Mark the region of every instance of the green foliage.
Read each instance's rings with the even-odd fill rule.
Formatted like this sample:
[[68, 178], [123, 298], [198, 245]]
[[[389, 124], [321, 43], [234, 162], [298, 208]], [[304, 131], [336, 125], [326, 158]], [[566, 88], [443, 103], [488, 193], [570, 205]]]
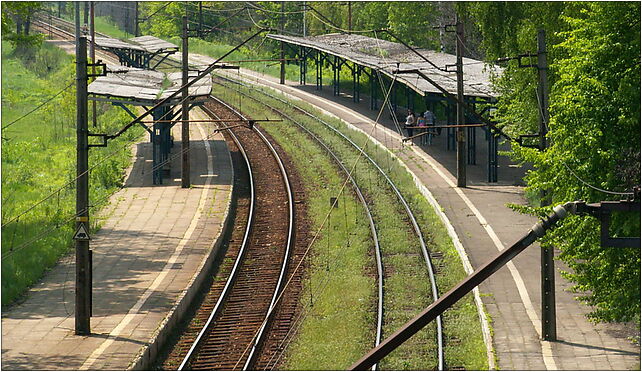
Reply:
[[438, 46], [438, 31], [432, 29], [433, 22], [435, 18], [434, 6], [429, 2], [399, 2], [390, 4], [388, 11], [388, 26], [394, 34], [409, 44], [420, 47], [436, 49]]
[[[73, 219], [75, 206], [75, 163], [75, 90], [70, 88], [40, 109], [2, 131], [2, 283], [2, 305], [7, 306], [14, 301], [63, 255], [69, 251], [73, 229]], [[42, 70], [34, 65], [24, 64], [22, 60], [14, 57], [14, 48], [7, 44], [2, 44], [2, 123], [8, 123], [27, 113], [37, 104], [45, 101], [73, 81], [75, 67], [71, 57], [63, 53], [59, 55], [46, 45], [36, 51], [36, 55], [53, 55], [50, 69]], [[130, 163], [130, 142], [140, 135], [141, 129], [137, 128], [111, 143], [108, 148], [92, 149], [90, 155], [90, 203], [93, 207], [90, 213], [105, 204], [108, 196], [122, 183], [122, 170]], [[97, 132], [113, 132], [129, 121], [128, 116], [116, 107], [106, 111], [100, 104]], [[35, 207], [14, 221], [9, 222], [33, 206]], [[53, 195], [36, 206], [37, 202], [49, 195]]]
[[[364, 353], [363, 347], [373, 340], [375, 283], [362, 281], [354, 270], [345, 270], [352, 265], [357, 265], [367, 275], [373, 275], [372, 250], [366, 258], [353, 256], [360, 244], [369, 241], [362, 216], [358, 228], [351, 228], [351, 245], [341, 247], [340, 256], [336, 258], [340, 270], [330, 270], [333, 279], [328, 282], [328, 294], [314, 299], [313, 317], [309, 315], [289, 351], [285, 369], [337, 369], [346, 367]], [[383, 255], [386, 274], [385, 289], [384, 337], [395, 330], [430, 302], [430, 293], [425, 264], [417, 251], [416, 238], [406, 222], [405, 213], [385, 181], [366, 160], [361, 159], [353, 174], [369, 202], [377, 228]], [[340, 120], [327, 117], [308, 105], [300, 102], [295, 104], [322, 118], [360, 144], [366, 144], [366, 151], [388, 174], [400, 189], [416, 216], [430, 251], [443, 253], [445, 268], [437, 278], [439, 289], [451, 288], [465, 276], [460, 260], [444, 227], [424, 197], [417, 190], [413, 180], [400, 163], [379, 147], [373, 146], [364, 134], [351, 131]], [[444, 315], [446, 334], [446, 364], [454, 366], [463, 366], [467, 369], [476, 370], [487, 368], [484, 345], [472, 296], [467, 296]], [[434, 323], [416, 335], [406, 344], [382, 362], [382, 369], [423, 369], [436, 367]], [[340, 158], [345, 165], [353, 164], [359, 155], [352, 147], [318, 122], [292, 109], [293, 102], [286, 104], [259, 94], [260, 88], [245, 91], [286, 112], [321, 138]], [[281, 144], [297, 154], [303, 148], [316, 147], [291, 125], [274, 124], [265, 127], [272, 133], [289, 132], [288, 136], [274, 135]], [[327, 274], [324, 263], [327, 251], [325, 235], [315, 248], [311, 267], [313, 284]], [[302, 173], [318, 179], [320, 171], [309, 160], [322, 158], [323, 151], [314, 155], [294, 155], [294, 159], [304, 159]], [[327, 211], [327, 196], [334, 196], [332, 187], [312, 187], [316, 196], [327, 191], [320, 200], [318, 209], [321, 217]], [[331, 220], [338, 228], [330, 230], [331, 242], [342, 241], [343, 217], [340, 212], [338, 219], [334, 213]], [[243, 110], [260, 114], [265, 109], [245, 100]], [[216, 86], [215, 91], [220, 95], [231, 97], [236, 93]], [[307, 306], [309, 297], [305, 292], [302, 299], [303, 306]], [[363, 285], [371, 286], [369, 292], [364, 291]], [[321, 183], [330, 184], [329, 180], [321, 179]], [[339, 298], [331, 293], [342, 293]], [[349, 206], [348, 219], [352, 219]], [[331, 248], [336, 249], [337, 245], [332, 243]], [[342, 300], [349, 295], [351, 300]], [[350, 331], [356, 326], [359, 331]], [[359, 341], [361, 349], [355, 347]], [[355, 316], [365, 311], [365, 315]]]
[[29, 33], [31, 18], [34, 12], [44, 7], [42, 2], [21, 2], [23, 1], [9, 2], [6, 1], [2, 3], [2, 38], [10, 42], [20, 49], [24, 48], [28, 49], [32, 47], [37, 46], [41, 43], [42, 39], [41, 35], [30, 35]]
[[[535, 49], [536, 28], [544, 27], [547, 31], [550, 95], [549, 147], [545, 152], [514, 146], [513, 153], [516, 159], [533, 164], [535, 169], [527, 174], [528, 193], [537, 194], [545, 190], [553, 204], [580, 199], [592, 202], [619, 198], [593, 189], [585, 184], [612, 191], [628, 191], [640, 181], [640, 4], [631, 2], [547, 3], [474, 3], [468, 10], [477, 18], [488, 54], [492, 56], [512, 55]], [[592, 217], [570, 217], [542, 241], [561, 248], [560, 256], [572, 269], [566, 276], [575, 282], [582, 299], [595, 308], [590, 317], [603, 321], [638, 319], [640, 312], [640, 250], [602, 247], [599, 240], [599, 223]], [[538, 99], [536, 94], [537, 74], [531, 69], [519, 69], [512, 64], [498, 82], [501, 92], [498, 115], [509, 134], [537, 133]], [[614, 215], [611, 234], [617, 236], [640, 236], [640, 213], [629, 215]], [[550, 209], [536, 209], [530, 212], [540, 214]], [[573, 172], [585, 182], [577, 180]]]
[[174, 36], [180, 36], [182, 27], [181, 18], [185, 13], [184, 3], [180, 2], [171, 2], [168, 6], [166, 2], [141, 2], [139, 5], [139, 10], [141, 13], [141, 18], [145, 18], [154, 15], [146, 21], [141, 23], [140, 28], [142, 34], [148, 34], [157, 36], [161, 38], [168, 38]]

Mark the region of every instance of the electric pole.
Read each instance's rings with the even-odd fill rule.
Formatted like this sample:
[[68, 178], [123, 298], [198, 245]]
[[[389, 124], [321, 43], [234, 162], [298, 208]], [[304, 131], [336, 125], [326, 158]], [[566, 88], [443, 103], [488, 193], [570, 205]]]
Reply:
[[[190, 164], [189, 143], [190, 139], [189, 132], [189, 117], [188, 88], [183, 88], [182, 93], [182, 106], [181, 111], [182, 127], [182, 136], [181, 140], [182, 144], [182, 188], [190, 188]], [[182, 85], [185, 86], [188, 82], [188, 24], [187, 17], [183, 15], [182, 20]]]
[[203, 7], [202, 1], [199, 1], [199, 29], [198, 33], [199, 37], [202, 37], [203, 23]]
[[[90, 45], [90, 53], [91, 63], [95, 65], [96, 61], [95, 56], [95, 2], [90, 0], [90, 36], [91, 40]], [[93, 127], [97, 127], [97, 118], [96, 105], [96, 101], [92, 101], [92, 121]], [[96, 76], [95, 75], [96, 71], [95, 70], [95, 66], [92, 66], [92, 75]]]
[[303, 1], [303, 11], [302, 15], [303, 19], [303, 37], [305, 37], [307, 36], [306, 23], [306, 16], [307, 10], [306, 1]]
[[348, 28], [349, 34], [352, 30], [352, 5], [351, 1], [349, 1], [347, 2], [348, 8]]
[[457, 125], [459, 126], [456, 131], [457, 149], [457, 187], [466, 187], [466, 152], [465, 131], [463, 126], [465, 123], [464, 108], [462, 104], [464, 101], [463, 68], [462, 58], [464, 29], [463, 24], [457, 16], [456, 25], [456, 33], [457, 37], [456, 48], [456, 60], [457, 100]]
[[77, 1], [75, 5], [76, 27], [76, 85], [77, 93], [76, 97], [77, 113], [77, 152], [76, 223], [76, 232], [74, 236], [76, 252], [76, 276], [75, 299], [75, 335], [90, 335], [91, 297], [91, 271], [89, 245], [89, 215], [88, 211], [89, 203], [88, 147], [87, 102], [88, 98], [87, 91], [87, 52], [86, 37], [80, 35], [80, 6]]
[[[554, 260], [554, 247], [541, 245], [541, 282], [542, 304], [542, 336], [544, 340], [551, 341], [556, 341], [555, 277]], [[547, 131], [547, 125], [549, 121], [548, 100], [547, 61], [546, 51], [545, 30], [541, 29], [538, 33], [537, 39], [538, 43], [537, 61], [538, 79], [538, 90], [539, 128], [539, 146], [541, 151], [545, 151], [547, 147], [546, 135]], [[545, 191], [541, 191], [541, 206], [545, 206], [549, 204]]]
[[[280, 84], [285, 84], [285, 44], [282, 40], [280, 43], [280, 57], [281, 61], [280, 68]], [[281, 0], [281, 16], [280, 20], [281, 26], [281, 34], [284, 34], [285, 24], [285, 2]]]
[[134, 34], [136, 37], [140, 36], [139, 21], [139, 3], [137, 0], [135, 3], [135, 27]]
[[87, 26], [89, 22], [89, 3], [85, 1], [86, 2], [83, 2], [84, 9], [83, 14], [83, 21], [84, 26]]

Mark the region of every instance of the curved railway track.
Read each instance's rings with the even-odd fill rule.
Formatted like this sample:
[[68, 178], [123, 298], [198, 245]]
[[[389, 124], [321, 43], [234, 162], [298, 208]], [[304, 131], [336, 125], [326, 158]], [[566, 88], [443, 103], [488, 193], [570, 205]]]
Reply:
[[[378, 284], [377, 321], [375, 346], [381, 343], [383, 319], [383, 291], [384, 277], [383, 272], [382, 257], [376, 225], [373, 218], [370, 207], [363, 193], [351, 173], [332, 149], [325, 144], [318, 136], [285, 113], [277, 109], [271, 108], [281, 116], [289, 120], [295, 124], [324, 149], [331, 157], [335, 163], [348, 178], [360, 202], [364, 208], [375, 247], [374, 248], [377, 271]], [[372, 366], [372, 370], [377, 370], [377, 364]]]
[[[252, 150], [240, 150], [246, 156], [250, 175], [250, 184], [254, 190], [245, 234], [234, 265], [205, 325], [178, 369], [248, 369], [253, 368], [274, 316], [277, 300], [281, 294], [294, 240], [294, 207], [292, 191], [285, 167], [277, 152], [267, 138], [257, 129], [237, 127], [230, 131], [230, 135], [241, 149], [248, 145]], [[206, 109], [211, 115], [223, 119], [236, 119], [242, 116], [219, 100], [216, 104], [209, 104]], [[256, 171], [263, 168], [262, 174], [257, 177]]]
[[[252, 227], [254, 215], [260, 208], [255, 211], [255, 198], [267, 200], [274, 196], [273, 204], [279, 205], [283, 195], [262, 196], [254, 195], [251, 161], [241, 142], [249, 140], [246, 128], [228, 130], [230, 139], [245, 159], [250, 175], [248, 180], [252, 190], [247, 214], [240, 212], [248, 218], [242, 243], [234, 245], [235, 238], [231, 239], [228, 251], [237, 258], [224, 285], [215, 283], [209, 295], [217, 300], [205, 299], [204, 306], [209, 314], [201, 331], [184, 357], [179, 369], [236, 369], [242, 366], [244, 370], [254, 368], [270, 327], [279, 297], [282, 292], [293, 242], [294, 220], [293, 198], [285, 168], [276, 151], [267, 138], [256, 128], [255, 133], [269, 148], [280, 169], [287, 190], [288, 208], [290, 214], [287, 235], [266, 233], [270, 224], [261, 221], [263, 217], [257, 217], [256, 228]], [[329, 153], [335, 162], [349, 178], [358, 198], [365, 208], [374, 242], [378, 281], [377, 325], [375, 345], [379, 344], [382, 336], [383, 312], [383, 268], [376, 227], [366, 199], [348, 170], [333, 151], [317, 136], [287, 114], [251, 96], [239, 91], [244, 96], [256, 101], [297, 125]], [[417, 222], [407, 203], [393, 182], [372, 158], [367, 155], [359, 146], [331, 125], [296, 105], [289, 105], [294, 109], [326, 126], [346, 141], [366, 158], [386, 180], [404, 207], [420, 242], [422, 254], [427, 265], [434, 299], [438, 297], [432, 262]], [[274, 261], [263, 256], [259, 260], [251, 258], [253, 248], [258, 252], [269, 252], [272, 243], [257, 244], [264, 247], [249, 247], [261, 240], [249, 237], [258, 231], [273, 240], [278, 236], [286, 236], [285, 251], [282, 256], [277, 278], [272, 275], [275, 271], [274, 267], [264, 269], [243, 262]], [[49, 24], [37, 19], [35, 26], [65, 39], [73, 38], [74, 34], [64, 29], [74, 26], [71, 22], [51, 17], [58, 25]], [[237, 110], [217, 99], [217, 106], [204, 109], [214, 118], [245, 119]], [[442, 325], [440, 316], [437, 321], [438, 369], [443, 370], [444, 366]], [[282, 343], [275, 347], [275, 340], [283, 339], [290, 333], [288, 325], [280, 327], [283, 335], [272, 340], [273, 357]], [[255, 291], [266, 286], [255, 284], [271, 282], [271, 296]], [[268, 298], [263, 307], [255, 305], [254, 297]], [[287, 104], [283, 99], [260, 90], [260, 93]], [[179, 63], [170, 60], [163, 63], [175, 69]], [[243, 85], [244, 83], [218, 76], [222, 79]], [[294, 313], [296, 306], [290, 305], [289, 313]], [[260, 158], [264, 160], [271, 158], [264, 153]], [[263, 359], [264, 364], [271, 361], [274, 357]], [[253, 311], [252, 315], [242, 314], [249, 309]], [[96, 32], [100, 36], [108, 36]], [[265, 314], [262, 319], [259, 314]]]
[[[278, 97], [259, 89], [255, 90], [266, 96], [286, 104], [293, 109], [313, 119], [332, 131], [347, 142], [369, 161], [385, 179], [403, 206], [421, 246], [421, 253], [427, 267], [434, 302], [439, 296], [435, 278], [435, 274], [431, 256], [429, 253], [422, 234], [416, 219], [406, 200], [394, 183], [385, 172], [362, 148], [336, 128], [330, 124], [309, 112]], [[443, 371], [444, 367], [443, 334], [443, 328], [441, 316], [436, 318], [437, 332], [437, 345], [438, 369]], [[288, 116], [280, 110], [239, 90], [225, 84], [226, 87], [234, 90], [240, 94], [259, 103], [280, 115], [287, 118], [300, 127], [303, 126]], [[216, 75], [217, 78], [241, 85], [249, 88], [250, 87], [242, 82]]]

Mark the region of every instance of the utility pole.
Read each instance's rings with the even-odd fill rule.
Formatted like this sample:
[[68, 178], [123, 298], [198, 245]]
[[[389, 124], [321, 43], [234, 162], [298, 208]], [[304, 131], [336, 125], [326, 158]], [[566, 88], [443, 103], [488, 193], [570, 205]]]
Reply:
[[139, 19], [139, 3], [137, 0], [135, 3], [135, 29], [134, 33], [136, 37], [140, 36]]
[[203, 23], [203, 10], [202, 6], [203, 6], [202, 1], [199, 1], [199, 28], [198, 33], [199, 37], [202, 37]]
[[[95, 2], [90, 0], [90, 35], [91, 39], [90, 46], [90, 53], [91, 63], [94, 64], [96, 63], [95, 54]], [[97, 118], [96, 105], [96, 101], [92, 101], [92, 121], [93, 127], [97, 127]], [[96, 66], [92, 66], [92, 75], [96, 75], [95, 67]]]
[[[183, 88], [182, 93], [182, 101], [181, 116], [182, 122], [181, 126], [182, 130], [182, 136], [181, 140], [182, 146], [182, 188], [190, 188], [190, 164], [189, 143], [190, 139], [189, 132], [189, 117], [188, 88]], [[185, 86], [188, 82], [188, 21], [186, 16], [182, 16], [182, 85]]]
[[302, 12], [303, 20], [303, 37], [306, 37], [307, 35], [306, 24], [306, 20], [307, 6], [306, 1], [303, 1], [303, 14]]
[[84, 8], [83, 15], [83, 25], [86, 26], [88, 25], [89, 21], [89, 3], [86, 1], [84, 1], [83, 4]]
[[348, 8], [348, 31], [351, 32], [352, 30], [352, 2], [350, 1], [347, 2]]
[[[549, 341], [556, 341], [556, 316], [554, 250], [552, 246], [547, 246], [541, 245], [541, 278], [542, 308], [542, 339]], [[547, 125], [549, 121], [548, 100], [547, 63], [546, 49], [545, 30], [541, 29], [538, 33], [537, 39], [538, 43], [537, 61], [538, 79], [539, 129], [540, 150], [545, 151], [547, 147], [546, 135], [547, 131]], [[541, 206], [545, 206], [549, 204], [545, 191], [541, 192]]]
[[463, 126], [465, 123], [464, 108], [462, 104], [464, 100], [463, 69], [462, 57], [464, 29], [463, 24], [457, 16], [456, 25], [456, 33], [457, 37], [456, 48], [456, 60], [457, 100], [457, 125], [459, 126], [456, 131], [456, 136], [457, 144], [456, 148], [457, 156], [457, 187], [466, 187], [466, 152], [465, 131]]
[[[280, 68], [280, 84], [285, 84], [285, 44], [282, 40], [280, 43], [280, 57], [281, 61]], [[284, 34], [285, 22], [285, 2], [281, 0], [281, 16], [280, 20], [281, 22], [281, 34]]]
[[76, 232], [74, 236], [76, 252], [76, 276], [75, 299], [75, 335], [90, 335], [91, 297], [91, 271], [88, 228], [89, 224], [89, 215], [88, 211], [89, 203], [88, 147], [87, 103], [88, 99], [87, 90], [87, 52], [86, 37], [80, 35], [80, 6], [77, 1], [75, 5], [76, 27], [76, 82], [77, 94], [76, 98], [77, 110], [77, 155], [76, 220]]

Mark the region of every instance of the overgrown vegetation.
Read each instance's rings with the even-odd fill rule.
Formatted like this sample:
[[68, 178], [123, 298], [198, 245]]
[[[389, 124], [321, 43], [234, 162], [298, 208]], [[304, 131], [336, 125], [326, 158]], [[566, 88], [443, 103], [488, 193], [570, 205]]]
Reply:
[[[14, 301], [63, 255], [70, 250], [74, 224], [75, 204], [75, 162], [76, 131], [74, 75], [75, 67], [72, 57], [45, 43], [29, 53], [33, 60], [16, 53], [16, 47], [4, 42], [2, 48], [2, 241], [2, 305], [6, 306]], [[137, 129], [110, 143], [108, 148], [90, 149], [90, 196], [91, 214], [106, 203], [108, 197], [122, 182], [122, 169], [129, 164], [131, 158], [130, 143], [141, 135], [141, 129]], [[99, 133], [112, 132], [130, 120], [120, 109], [99, 106], [98, 126], [91, 130]], [[27, 115], [35, 106], [45, 103], [39, 110]], [[42, 61], [48, 61], [44, 69]], [[51, 99], [59, 91], [61, 95]]]
[[[396, 198], [383, 178], [362, 158], [354, 173], [358, 183], [369, 199], [381, 241], [386, 278], [384, 292], [385, 304], [384, 337], [390, 334], [432, 301], [425, 264], [419, 250], [419, 245]], [[371, 345], [374, 339], [375, 309], [375, 282], [363, 283], [371, 286], [369, 297], [361, 297], [362, 302], [371, 301], [366, 309], [370, 313], [361, 316], [367, 318], [356, 324], [365, 323], [370, 331], [363, 336], [364, 329], [357, 335], [342, 332], [347, 327], [342, 322], [352, 318], [351, 312], [360, 309], [342, 306], [343, 296], [361, 293], [361, 289], [340, 278], [347, 273], [331, 272], [332, 278], [328, 285], [345, 285], [348, 289], [332, 287], [340, 292], [328, 292], [329, 302], [314, 303], [314, 315], [307, 318], [289, 353], [285, 369], [344, 369], [361, 356], [354, 348], [355, 337], [361, 339], [361, 345]], [[402, 166], [386, 152], [370, 143], [367, 150], [398, 184], [418, 219], [430, 251], [443, 252], [445, 269], [439, 273], [438, 284], [439, 288], [450, 288], [465, 276], [464, 270], [443, 226], [424, 197], [415, 189], [414, 182]], [[447, 366], [463, 366], [467, 369], [487, 369], [486, 355], [475, 306], [470, 295], [444, 314]], [[436, 368], [436, 347], [434, 323], [384, 360], [381, 369], [425, 369]], [[357, 152], [335, 134], [317, 122], [293, 110], [288, 105], [258, 94], [259, 99], [286, 111], [323, 139], [341, 158], [348, 167], [356, 160]], [[292, 149], [313, 146], [305, 136], [290, 125], [278, 124], [265, 126], [272, 135]], [[330, 122], [337, 128], [346, 133], [357, 143], [369, 143], [364, 135], [348, 130], [342, 122], [325, 116], [311, 107], [297, 102], [301, 106]], [[313, 259], [311, 278], [325, 274], [324, 262], [327, 241], [323, 237]], [[245, 100], [242, 109], [256, 115], [264, 115], [265, 109]], [[235, 92], [216, 87], [216, 91], [234, 101]], [[317, 172], [309, 163], [309, 157], [300, 157], [307, 172]], [[374, 276], [373, 258], [361, 260], [371, 263], [370, 269], [362, 269]], [[322, 216], [327, 210], [327, 200], [322, 200]], [[304, 295], [302, 301], [304, 305], [310, 300]], [[339, 213], [339, 222], [344, 221]], [[286, 131], [293, 134], [282, 135]], [[245, 90], [250, 94], [258, 93]]]
[[[545, 29], [547, 33], [550, 97], [549, 148], [544, 152], [515, 146], [513, 155], [516, 159], [534, 164], [535, 169], [527, 175], [527, 192], [536, 196], [543, 190], [554, 204], [577, 200], [592, 202], [621, 199], [622, 195], [607, 194], [590, 187], [616, 192], [628, 192], [640, 182], [640, 4], [633, 2], [562, 2], [548, 3], [510, 2], [504, 3], [485, 2], [459, 4], [478, 25], [484, 37], [483, 46], [491, 59], [536, 50], [537, 29]], [[600, 246], [600, 224], [594, 217], [571, 216], [543, 240], [562, 249], [560, 256], [573, 270], [564, 275], [573, 281], [581, 299], [594, 307], [591, 318], [602, 321], [640, 320], [640, 248], [615, 248]], [[533, 69], [520, 69], [512, 63], [498, 82], [502, 94], [496, 116], [511, 134], [537, 133], [538, 99], [536, 94], [537, 72]], [[639, 212], [627, 215], [615, 213], [610, 233], [615, 236], [640, 236], [640, 216]], [[548, 213], [549, 208], [520, 208], [534, 214]]]

